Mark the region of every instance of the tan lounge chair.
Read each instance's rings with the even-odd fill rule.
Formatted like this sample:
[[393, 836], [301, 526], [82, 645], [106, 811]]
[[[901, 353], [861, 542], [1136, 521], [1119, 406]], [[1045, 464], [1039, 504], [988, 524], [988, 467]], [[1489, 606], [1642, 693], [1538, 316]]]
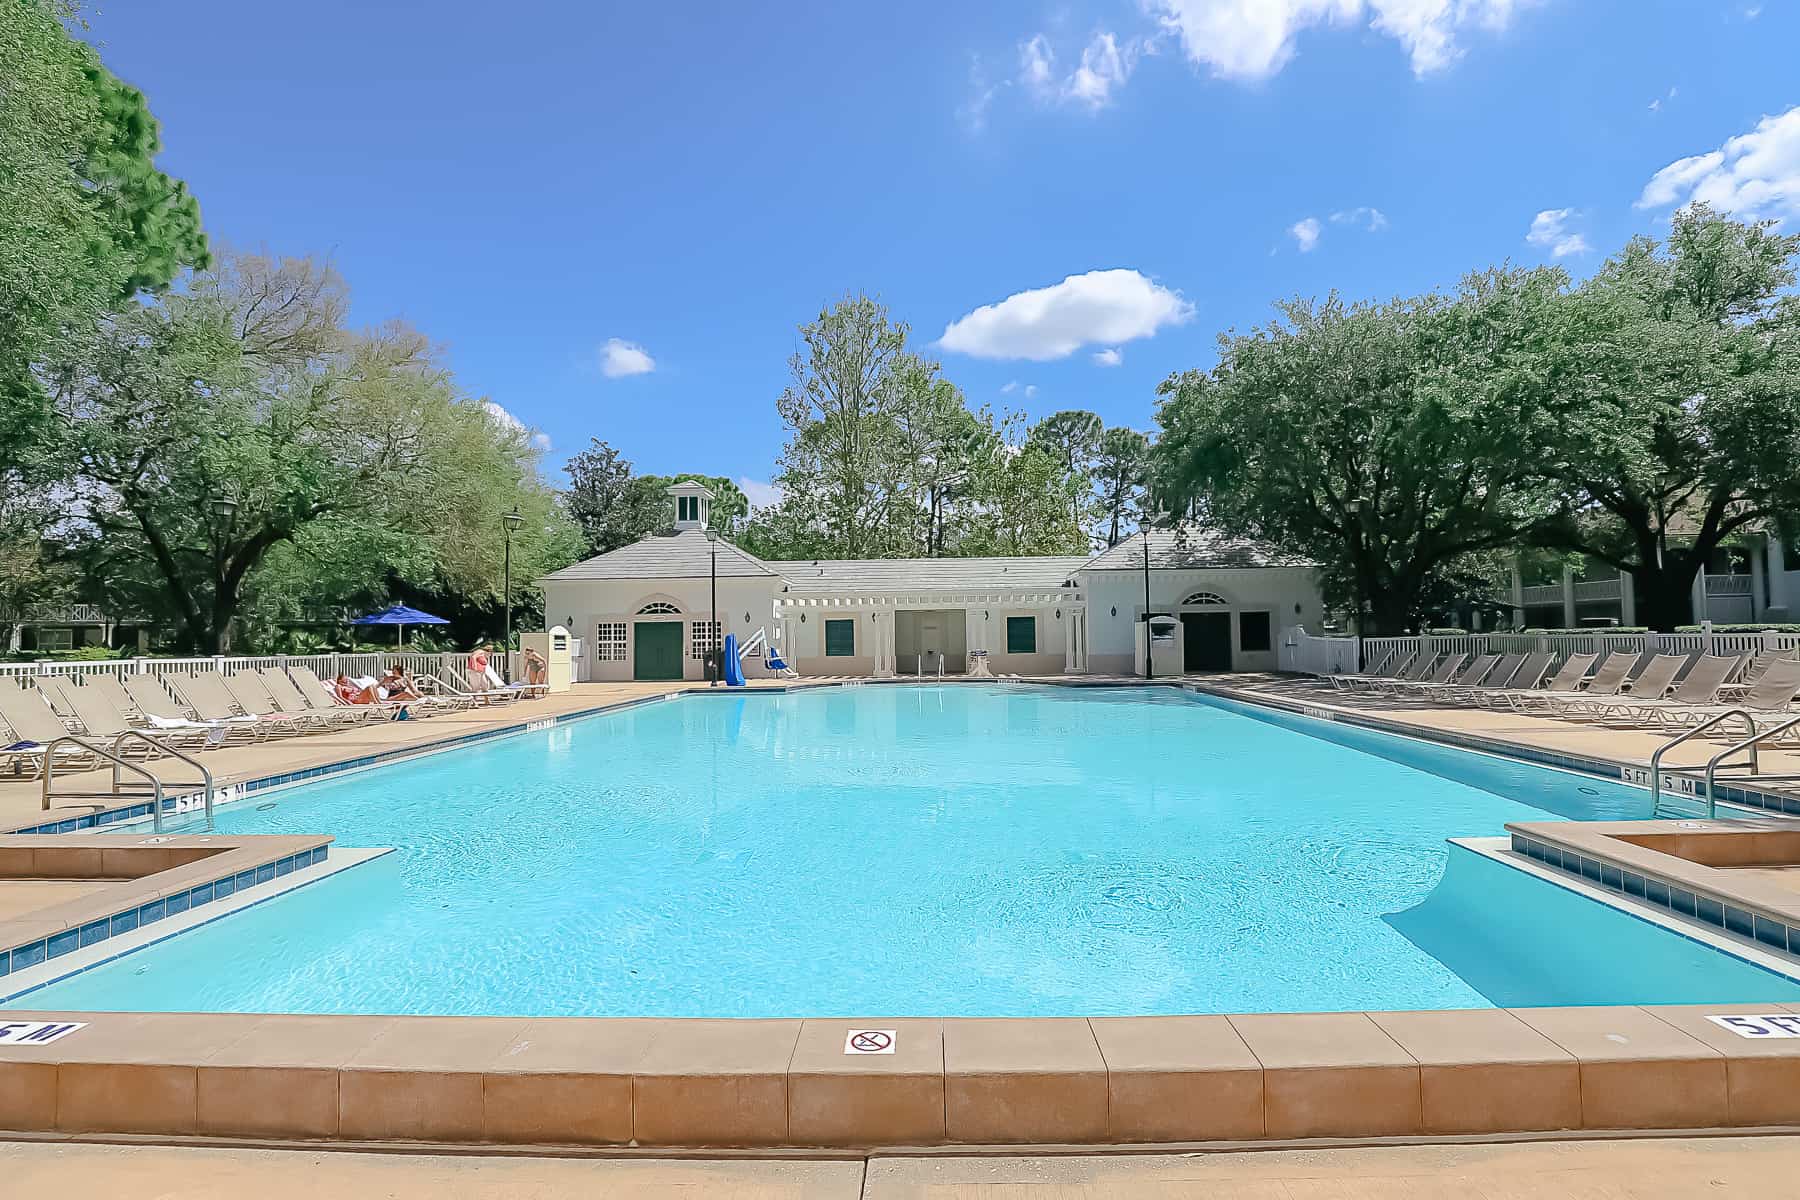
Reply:
[[[13, 774], [22, 774], [22, 768], [29, 767], [31, 779], [41, 777], [50, 758], [50, 746], [73, 732], [51, 707], [44, 694], [33, 688], [20, 687], [11, 679], [0, 679], [0, 724], [6, 732], [0, 734], [0, 762], [9, 763]], [[78, 746], [64, 744], [55, 751], [57, 763], [85, 769], [101, 762], [92, 753]]]
[[1516, 685], [1529, 674], [1536, 675], [1530, 683], [1501, 691], [1476, 693], [1474, 698], [1481, 707], [1497, 710], [1503, 707], [1522, 712], [1528, 711], [1548, 696], [1567, 695], [1577, 692], [1599, 656], [1591, 653], [1572, 654], [1546, 683], [1543, 679], [1555, 657], [1552, 652], [1541, 652], [1544, 662], [1534, 673], [1524, 668], [1515, 679]]

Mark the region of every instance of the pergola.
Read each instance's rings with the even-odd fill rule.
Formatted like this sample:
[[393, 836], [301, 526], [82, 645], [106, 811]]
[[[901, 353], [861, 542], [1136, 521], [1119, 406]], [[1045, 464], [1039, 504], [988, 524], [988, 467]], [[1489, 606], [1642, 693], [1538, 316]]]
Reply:
[[859, 624], [873, 631], [874, 678], [890, 678], [896, 675], [894, 614], [903, 610], [964, 610], [968, 624], [968, 649], [992, 650], [996, 613], [1023, 610], [1063, 615], [1065, 669], [1072, 674], [1087, 671], [1088, 630], [1085, 596], [1078, 587], [1055, 589], [876, 589], [812, 590], [777, 594], [774, 604], [774, 618], [781, 628], [784, 646], [794, 645], [791, 622], [807, 610], [855, 613]]

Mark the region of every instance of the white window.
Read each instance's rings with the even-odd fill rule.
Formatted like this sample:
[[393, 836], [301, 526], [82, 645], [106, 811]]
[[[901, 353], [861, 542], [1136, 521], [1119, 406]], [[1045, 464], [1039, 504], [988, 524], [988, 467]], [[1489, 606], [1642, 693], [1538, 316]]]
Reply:
[[654, 602], [644, 606], [638, 611], [638, 615], [678, 615], [680, 611], [673, 603], [663, 602]]
[[602, 622], [597, 625], [595, 643], [595, 657], [597, 661], [622, 662], [627, 660], [628, 624], [623, 622]]
[[713, 621], [696, 621], [690, 623], [690, 645], [689, 658], [697, 660], [702, 659], [710, 652], [717, 649], [720, 643], [720, 623]]
[[1228, 601], [1217, 593], [1208, 591], [1199, 591], [1191, 594], [1182, 601], [1183, 606], [1223, 606], [1228, 605]]

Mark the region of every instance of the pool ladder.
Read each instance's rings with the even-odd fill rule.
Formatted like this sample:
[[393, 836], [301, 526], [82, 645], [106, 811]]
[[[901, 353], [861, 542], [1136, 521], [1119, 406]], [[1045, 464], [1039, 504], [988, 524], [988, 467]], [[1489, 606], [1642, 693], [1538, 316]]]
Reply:
[[[153, 832], [162, 833], [164, 826], [165, 782], [197, 784], [203, 798], [204, 828], [213, 831], [215, 788], [210, 771], [193, 757], [142, 731], [125, 729], [113, 739], [110, 748], [82, 735], [68, 734], [56, 739], [45, 748], [45, 761], [42, 774], [41, 805], [44, 811], [51, 810], [53, 799], [115, 799], [146, 795], [150, 796]], [[109, 762], [112, 767], [111, 791], [59, 791], [55, 788], [57, 751], [64, 746], [79, 747], [95, 758]], [[127, 741], [140, 742], [159, 754], [174, 758], [193, 767], [199, 778], [186, 781], [165, 781], [142, 765], [123, 757], [124, 746]], [[137, 781], [127, 783], [124, 773], [130, 773]]]
[[[1722, 769], [1747, 768], [1746, 772], [1732, 778], [1776, 782], [1800, 780], [1800, 774], [1765, 774], [1761, 769], [1758, 747], [1800, 727], [1800, 716], [1759, 731], [1753, 714], [1745, 708], [1732, 708], [1718, 714], [1662, 744], [1653, 754], [1650, 761], [1650, 780], [1654, 818], [1676, 818], [1702, 816], [1711, 819], [1717, 815], [1717, 782]], [[1698, 795], [1682, 799], [1693, 799], [1701, 808], [1697, 812], [1681, 805], [1664, 791], [1665, 773], [1660, 763], [1666, 752], [1733, 718], [1741, 718], [1748, 735], [1712, 756], [1703, 767], [1670, 768], [1668, 778], [1694, 779], [1701, 785]], [[1747, 755], [1747, 762], [1733, 764], [1728, 760], [1739, 754]]]

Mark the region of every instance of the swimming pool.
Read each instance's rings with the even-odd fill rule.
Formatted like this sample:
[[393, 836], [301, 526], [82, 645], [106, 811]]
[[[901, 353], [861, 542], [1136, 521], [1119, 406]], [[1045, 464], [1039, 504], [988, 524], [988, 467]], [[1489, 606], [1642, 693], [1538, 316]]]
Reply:
[[1584, 777], [1165, 690], [995, 685], [864, 687], [675, 698], [223, 808], [224, 832], [328, 832], [343, 846], [398, 846], [398, 852], [20, 998], [37, 1009], [649, 1016], [1157, 1014], [1800, 999], [1793, 982], [1496, 863], [1460, 862], [1441, 892], [1451, 837], [1499, 834], [1508, 820], [1645, 818], [1645, 792]]

